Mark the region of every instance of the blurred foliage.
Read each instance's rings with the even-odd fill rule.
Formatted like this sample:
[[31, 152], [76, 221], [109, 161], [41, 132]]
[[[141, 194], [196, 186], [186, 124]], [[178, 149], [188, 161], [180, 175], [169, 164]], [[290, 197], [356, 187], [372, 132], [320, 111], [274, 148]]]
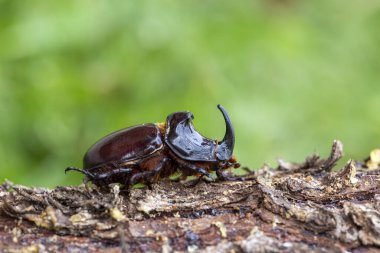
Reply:
[[237, 140], [235, 153], [242, 164], [257, 168], [265, 162], [275, 165], [276, 156], [297, 162], [314, 151], [327, 155], [333, 139], [341, 139], [345, 145], [346, 158], [363, 159], [373, 148], [380, 147], [380, 84], [380, 2], [373, 0], [358, 1], [330, 0], [201, 1], [102, 1], [98, 0], [64, 1], [0, 1], [0, 179], [7, 178], [18, 183], [51, 187], [60, 184], [79, 184], [82, 176], [75, 173], [64, 176], [63, 169], [68, 166], [81, 166], [82, 156], [90, 145], [106, 134], [124, 127], [142, 123], [163, 121], [170, 112], [189, 109], [195, 116], [194, 124], [201, 133], [211, 138], [221, 138], [224, 133], [223, 117], [215, 106], [219, 103], [223, 104], [231, 115], [235, 127]]

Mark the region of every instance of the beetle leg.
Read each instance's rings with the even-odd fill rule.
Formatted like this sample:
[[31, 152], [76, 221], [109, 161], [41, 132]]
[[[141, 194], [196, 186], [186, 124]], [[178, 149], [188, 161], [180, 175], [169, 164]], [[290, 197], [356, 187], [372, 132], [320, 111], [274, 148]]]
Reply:
[[183, 165], [183, 167], [197, 173], [199, 173], [203, 176], [207, 176], [208, 178], [212, 179], [211, 174], [207, 171], [204, 169], [200, 167], [195, 166], [191, 164], [185, 164], [187, 165]]
[[[155, 171], [150, 171], [146, 172], [142, 172], [134, 174], [129, 180], [128, 183], [129, 185], [133, 185], [137, 183], [142, 179], [146, 180], [147, 179], [151, 177], [155, 174]], [[149, 188], [149, 182], [147, 182], [148, 186]]]
[[217, 169], [216, 172], [216, 174], [219, 180], [224, 181], [229, 181], [229, 177], [219, 169]]
[[183, 171], [186, 176], [192, 175], [186, 172], [187, 169], [187, 172], [198, 173], [204, 176], [206, 176], [212, 180], [213, 180], [210, 173], [206, 170], [200, 167], [198, 167], [190, 163], [186, 162], [181, 159], [177, 159], [176, 160], [175, 155], [173, 155], [174, 159], [178, 166], [180, 170], [184, 170]]
[[159, 174], [164, 167], [165, 169], [165, 167], [169, 160], [168, 158], [165, 158], [161, 160], [153, 170], [137, 173], [130, 178], [128, 184], [131, 185], [135, 184], [139, 182], [139, 180], [143, 179], [149, 188], [151, 187], [150, 184], [152, 183], [148, 180], [151, 178], [157, 176], [159, 176]]
[[186, 184], [184, 184], [185, 186], [190, 188], [194, 187], [203, 179], [203, 181], [207, 182], [206, 181], [206, 180], [202, 178], [204, 177], [203, 173], [202, 175], [195, 179], [190, 181], [186, 182]]
[[206, 176], [211, 179], [212, 179], [212, 178], [211, 174], [204, 169], [202, 168], [197, 168], [196, 166], [195, 170], [196, 172], [201, 173], [201, 174]]
[[95, 175], [90, 172], [89, 172], [86, 170], [78, 168], [73, 167], [69, 167], [65, 169], [65, 173], [66, 175], [67, 171], [76, 171], [86, 175], [87, 176], [92, 179], [95, 178]]
[[114, 175], [119, 174], [125, 173], [129, 173], [133, 170], [130, 168], [126, 168], [122, 167], [117, 169], [115, 169], [109, 172], [98, 174], [94, 174], [86, 170], [73, 167], [69, 167], [65, 169], [65, 173], [68, 171], [77, 171], [86, 175], [91, 180], [101, 180]]
[[133, 172], [131, 168], [121, 167], [108, 172], [103, 173], [96, 175], [93, 176], [92, 180], [101, 180], [109, 177], [115, 175], [120, 174]]

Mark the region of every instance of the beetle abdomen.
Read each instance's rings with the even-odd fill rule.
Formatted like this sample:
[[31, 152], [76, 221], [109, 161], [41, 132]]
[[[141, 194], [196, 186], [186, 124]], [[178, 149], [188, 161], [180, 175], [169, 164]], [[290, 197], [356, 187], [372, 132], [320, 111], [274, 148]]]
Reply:
[[154, 124], [144, 124], [120, 130], [109, 135], [101, 139], [92, 146], [87, 152], [84, 157], [84, 168], [88, 169], [110, 162], [124, 162], [130, 160], [134, 160], [151, 154], [163, 148], [163, 143], [159, 128]]

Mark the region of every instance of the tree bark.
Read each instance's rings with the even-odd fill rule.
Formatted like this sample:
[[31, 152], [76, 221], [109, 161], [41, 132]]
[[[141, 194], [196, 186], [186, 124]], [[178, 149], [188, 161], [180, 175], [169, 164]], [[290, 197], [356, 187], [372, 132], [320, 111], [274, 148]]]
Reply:
[[373, 152], [367, 160], [360, 162], [350, 160], [341, 170], [333, 171], [335, 164], [343, 155], [342, 144], [335, 140], [330, 156], [325, 160], [316, 155], [309, 156], [303, 163], [290, 163], [280, 160], [277, 169], [264, 166], [259, 170], [242, 177], [240, 181], [214, 182], [209, 183], [201, 182], [193, 187], [186, 186], [186, 183], [163, 180], [151, 188], [131, 189], [128, 193], [121, 191], [118, 185], [110, 185], [109, 191], [102, 191], [95, 187], [57, 187], [52, 190], [41, 188], [30, 188], [6, 182], [0, 186], [0, 252], [188, 252], [380, 252], [380, 170], [378, 153]]

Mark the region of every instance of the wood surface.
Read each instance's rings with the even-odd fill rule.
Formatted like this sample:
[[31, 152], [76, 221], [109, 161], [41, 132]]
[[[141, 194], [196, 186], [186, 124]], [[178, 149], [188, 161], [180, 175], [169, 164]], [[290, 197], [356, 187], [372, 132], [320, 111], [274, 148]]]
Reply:
[[335, 164], [343, 155], [342, 142], [334, 141], [330, 157], [323, 159], [314, 154], [301, 163], [291, 163], [281, 160], [275, 169], [265, 165], [259, 170], [242, 177], [242, 181], [212, 182], [202, 182], [191, 188], [187, 183], [164, 180], [150, 188], [132, 189], [128, 192], [121, 190], [118, 185], [110, 185], [109, 191], [101, 191], [93, 186], [59, 187], [54, 189], [34, 188], [16, 185], [6, 180], [0, 187], [0, 252], [173, 252], [380, 252], [380, 167], [375, 153], [365, 160], [359, 161], [348, 160], [341, 168], [336, 168]]

